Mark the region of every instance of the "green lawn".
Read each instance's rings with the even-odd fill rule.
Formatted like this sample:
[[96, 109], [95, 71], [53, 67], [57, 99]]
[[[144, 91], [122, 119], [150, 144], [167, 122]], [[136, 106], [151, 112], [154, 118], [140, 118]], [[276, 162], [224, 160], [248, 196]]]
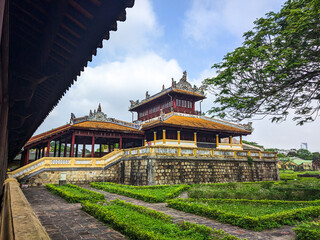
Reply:
[[283, 225], [293, 225], [301, 221], [305, 221], [320, 216], [320, 201], [299, 202], [287, 201], [263, 200], [214, 199], [190, 199], [177, 199], [167, 200], [168, 206], [175, 209], [189, 213], [191, 213], [213, 219], [223, 223], [227, 223], [244, 228], [251, 229], [257, 231], [261, 231], [265, 229], [280, 227]]
[[176, 197], [183, 192], [191, 187], [187, 185], [168, 185], [146, 186], [134, 186], [118, 184], [106, 182], [95, 182], [90, 184], [91, 187], [109, 192], [118, 194], [138, 199], [149, 202], [163, 202], [167, 199], [170, 199]]
[[233, 183], [217, 184], [195, 185], [191, 188], [188, 192], [189, 197], [194, 198], [212, 198], [235, 199], [254, 199], [259, 200], [263, 199], [276, 200], [313, 200], [320, 199], [320, 181], [316, 179], [304, 179], [300, 181], [264, 182], [246, 183]]
[[47, 184], [46, 186], [48, 190], [57, 195], [65, 199], [69, 202], [74, 203], [81, 202], [85, 200], [93, 202], [105, 201], [105, 198], [103, 194], [92, 191], [76, 186], [77, 185], [68, 184], [60, 186], [52, 184]]
[[83, 209], [93, 216], [106, 223], [111, 225], [115, 229], [120, 231], [131, 239], [145, 239], [174, 240], [178, 239], [189, 240], [221, 239], [230, 240], [234, 240], [239, 239], [219, 230], [213, 230], [205, 226], [185, 222], [179, 225], [172, 223], [170, 216], [153, 210], [147, 209], [146, 207], [138, 206], [118, 200], [114, 200], [104, 206], [87, 202], [83, 203]]

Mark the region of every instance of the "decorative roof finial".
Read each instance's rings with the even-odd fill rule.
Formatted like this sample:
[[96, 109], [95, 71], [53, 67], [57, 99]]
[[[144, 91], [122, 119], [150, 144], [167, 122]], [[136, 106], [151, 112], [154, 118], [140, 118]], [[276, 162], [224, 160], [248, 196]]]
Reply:
[[184, 70], [183, 75], [181, 80], [186, 81], [187, 81], [187, 72], [185, 71]]
[[101, 112], [101, 104], [99, 103], [98, 107], [97, 112]]
[[165, 85], [163, 83], [162, 87], [162, 91], [166, 90], [165, 89]]
[[150, 98], [150, 96], [147, 90], [146, 92], [146, 99]]
[[93, 114], [91, 108], [90, 111], [89, 116], [91, 117]]

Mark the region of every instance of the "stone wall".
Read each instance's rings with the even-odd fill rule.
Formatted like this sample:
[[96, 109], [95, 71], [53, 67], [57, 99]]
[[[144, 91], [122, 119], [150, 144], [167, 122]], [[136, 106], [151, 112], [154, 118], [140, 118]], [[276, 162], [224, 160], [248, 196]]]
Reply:
[[117, 164], [105, 170], [100, 169], [96, 170], [87, 169], [89, 170], [81, 169], [83, 170], [75, 169], [71, 171], [69, 169], [64, 171], [65, 170], [50, 170], [42, 172], [31, 177], [26, 180], [25, 183], [31, 186], [42, 186], [49, 183], [54, 184], [58, 184], [59, 182], [61, 173], [66, 173], [66, 179], [67, 183], [78, 184], [82, 184], [98, 181], [120, 182], [120, 177], [121, 175], [119, 171], [120, 170], [119, 165], [121, 164]]
[[192, 157], [149, 157], [145, 156], [141, 157], [123, 158], [120, 162], [105, 170], [99, 169], [73, 169], [72, 171], [69, 169], [56, 171], [52, 169], [41, 172], [27, 179], [26, 183], [32, 186], [44, 185], [48, 183], [58, 184], [61, 172], [66, 173], [66, 177], [67, 183], [79, 184], [83, 183], [87, 183], [95, 181], [106, 181], [134, 185], [149, 185], [178, 184], [185, 183], [189, 184], [196, 183], [210, 183], [233, 182], [264, 181], [279, 180], [279, 172], [276, 160], [258, 159], [254, 160], [251, 167], [246, 159], [241, 159], [223, 158], [219, 159]]
[[193, 158], [185, 159], [176, 157], [170, 158], [145, 158], [133, 158], [123, 161], [121, 165], [121, 183], [135, 185], [153, 185], [191, 183], [243, 182], [254, 181], [266, 181], [279, 180], [279, 173], [277, 163], [275, 160], [254, 160], [254, 161], [251, 167], [246, 159], [241, 160], [237, 159], [225, 159]]

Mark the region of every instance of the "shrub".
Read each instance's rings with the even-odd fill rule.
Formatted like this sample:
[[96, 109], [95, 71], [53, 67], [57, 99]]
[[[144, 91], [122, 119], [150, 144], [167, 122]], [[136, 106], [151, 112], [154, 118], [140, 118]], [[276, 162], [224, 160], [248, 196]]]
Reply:
[[48, 190], [57, 195], [63, 198], [69, 202], [72, 203], [77, 203], [81, 202], [85, 200], [92, 202], [94, 202], [105, 201], [105, 197], [103, 194], [92, 191], [76, 186], [77, 185], [68, 184], [61, 186], [59, 186], [51, 184], [47, 184], [46, 186]]
[[[304, 221], [313, 218], [318, 217], [320, 213], [319, 201], [307, 202], [274, 201], [268, 200], [261, 201], [257, 200], [243, 200], [221, 199], [175, 199], [171, 200], [167, 200], [168, 206], [182, 211], [214, 219], [220, 222], [227, 223], [244, 228], [260, 231], [271, 228], [280, 227], [283, 225], [292, 225], [298, 221]], [[276, 209], [278, 207], [280, 212], [258, 216], [249, 216], [245, 213], [241, 213], [237, 214], [224, 209], [220, 209], [217, 207], [220, 203], [226, 203], [230, 205], [240, 203], [247, 206], [247, 210], [254, 204], [263, 205], [264, 208], [274, 205]], [[297, 204], [302, 204], [300, 208], [294, 209]], [[286, 205], [291, 205], [288, 210], [284, 210]], [[214, 206], [215, 203], [217, 206]]]
[[174, 185], [144, 186], [134, 186], [124, 185], [106, 182], [95, 182], [90, 184], [91, 187], [109, 192], [118, 194], [134, 198], [148, 202], [163, 202], [167, 199], [170, 199], [176, 197], [191, 187], [188, 185]]
[[157, 240], [174, 239], [197, 240], [214, 239], [235, 240], [239, 238], [232, 236], [221, 230], [212, 230], [211, 228], [201, 225], [193, 224], [188, 222], [184, 222], [179, 225], [171, 222], [171, 217], [165, 214], [126, 202], [118, 200], [114, 200], [104, 206], [88, 202], [83, 202], [82, 205], [84, 210], [104, 223], [110, 224], [113, 228], [123, 233], [131, 239], [148, 239]]
[[311, 222], [309, 223], [304, 223], [300, 225], [293, 229], [293, 230], [296, 234], [296, 240], [316, 240], [320, 239], [320, 227], [319, 222]]

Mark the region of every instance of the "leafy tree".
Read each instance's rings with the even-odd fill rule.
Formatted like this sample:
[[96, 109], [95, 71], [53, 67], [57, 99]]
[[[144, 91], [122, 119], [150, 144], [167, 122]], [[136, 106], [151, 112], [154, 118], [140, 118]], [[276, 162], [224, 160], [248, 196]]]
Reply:
[[279, 13], [271, 12], [267, 13], [265, 17], [256, 20], [254, 28], [244, 34], [245, 40], [242, 46], [227, 54], [221, 63], [214, 64], [213, 68], [217, 69], [218, 76], [204, 80], [205, 86], [215, 94], [217, 106], [212, 108], [209, 113], [216, 116], [240, 121], [255, 116], [264, 117], [271, 114], [273, 123], [285, 120], [291, 110], [294, 115], [293, 119], [299, 124], [314, 121], [320, 109], [320, 63], [319, 59], [320, 53], [320, 0], [288, 0]]
[[299, 149], [297, 152], [297, 157], [302, 158], [300, 159], [311, 160], [313, 159], [313, 156], [311, 152], [306, 149]]
[[254, 146], [261, 148], [265, 148], [263, 146], [258, 144], [259, 143], [254, 142], [250, 142], [250, 141], [243, 140], [243, 143]]
[[312, 160], [319, 161], [320, 161], [320, 153], [318, 152], [313, 152], [312, 155]]

